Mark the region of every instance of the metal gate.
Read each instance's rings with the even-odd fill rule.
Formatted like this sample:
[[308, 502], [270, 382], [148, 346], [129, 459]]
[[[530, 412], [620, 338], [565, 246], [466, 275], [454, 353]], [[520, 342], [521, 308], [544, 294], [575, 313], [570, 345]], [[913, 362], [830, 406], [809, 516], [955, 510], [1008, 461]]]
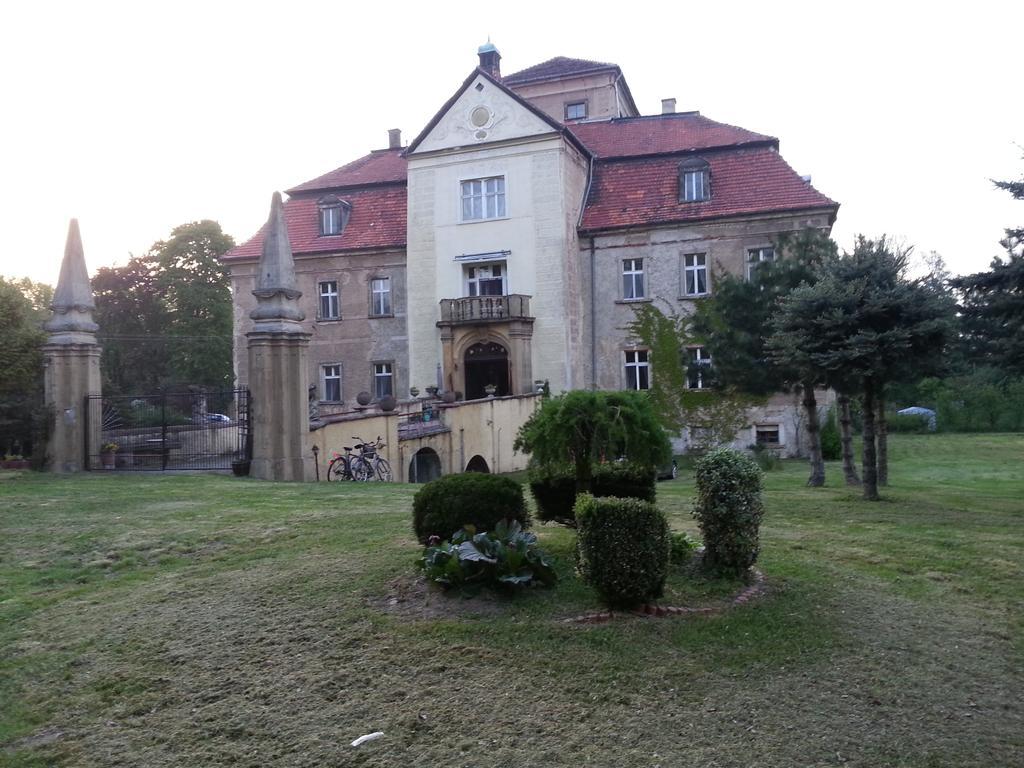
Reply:
[[235, 389], [220, 392], [196, 391], [135, 396], [87, 396], [85, 402], [86, 468], [92, 470], [146, 471], [192, 470], [197, 471], [231, 470], [235, 464], [251, 461], [252, 443], [248, 389]]

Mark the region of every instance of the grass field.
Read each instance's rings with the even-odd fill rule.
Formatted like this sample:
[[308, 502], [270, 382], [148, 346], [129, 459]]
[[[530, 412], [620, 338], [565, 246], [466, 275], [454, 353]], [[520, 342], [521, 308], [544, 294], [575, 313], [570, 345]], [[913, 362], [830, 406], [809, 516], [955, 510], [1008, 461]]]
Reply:
[[[895, 436], [891, 449], [891, 487], [872, 505], [841, 485], [838, 467], [830, 464], [828, 488], [806, 489], [804, 464], [789, 462], [768, 477], [761, 567], [768, 577], [769, 593], [752, 604], [710, 617], [623, 618], [590, 627], [561, 620], [599, 608], [593, 596], [571, 576], [573, 532], [550, 525], [537, 528], [543, 544], [559, 558], [562, 581], [553, 591], [535, 590], [511, 600], [447, 598], [417, 582], [411, 564], [419, 551], [410, 534], [411, 485], [284, 485], [218, 476], [82, 476], [0, 475], [0, 765], [13, 766], [702, 766], [1022, 766], [1024, 750], [1024, 436], [1014, 435]], [[659, 501], [676, 529], [693, 531], [691, 478], [660, 484]], [[674, 580], [669, 602], [715, 601], [717, 589]], [[352, 749], [352, 739], [380, 729], [385, 737]]]

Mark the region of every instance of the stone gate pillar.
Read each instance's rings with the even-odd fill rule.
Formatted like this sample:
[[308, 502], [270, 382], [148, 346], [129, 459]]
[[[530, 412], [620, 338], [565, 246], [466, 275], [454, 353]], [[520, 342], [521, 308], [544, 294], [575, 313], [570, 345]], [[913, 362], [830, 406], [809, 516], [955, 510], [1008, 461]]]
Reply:
[[259, 303], [249, 316], [256, 322], [247, 336], [249, 361], [250, 415], [253, 425], [253, 452], [251, 475], [262, 479], [292, 481], [312, 480], [313, 476], [313, 459], [309, 444], [308, 381], [307, 357], [310, 334], [304, 331], [301, 322], [305, 316], [298, 303], [301, 293], [297, 288], [293, 259], [280, 193], [275, 192], [265, 235], [254, 295]]
[[54, 314], [44, 327], [50, 334], [43, 348], [45, 369], [44, 382], [45, 403], [50, 413], [50, 426], [47, 444], [47, 462], [50, 470], [56, 472], [76, 472], [88, 468], [88, 455], [98, 455], [100, 447], [100, 408], [95, 408], [95, 418], [88, 418], [85, 401], [86, 395], [101, 395], [100, 350], [96, 336], [98, 328], [92, 317], [94, 303], [77, 220], [71, 219], [58, 282], [51, 306]]

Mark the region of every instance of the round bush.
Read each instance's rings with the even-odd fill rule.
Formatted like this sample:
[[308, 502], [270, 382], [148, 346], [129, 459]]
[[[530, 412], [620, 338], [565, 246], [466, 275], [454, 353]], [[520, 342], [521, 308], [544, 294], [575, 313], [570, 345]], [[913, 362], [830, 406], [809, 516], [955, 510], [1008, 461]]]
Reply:
[[477, 473], [465, 473], [445, 476], [424, 485], [416, 494], [413, 501], [413, 526], [417, 539], [425, 545], [432, 535], [446, 540], [466, 525], [473, 525], [479, 532], [492, 531], [500, 520], [517, 520], [523, 528], [529, 528], [530, 522], [521, 485], [512, 479], [496, 475]]
[[577, 547], [577, 566], [584, 581], [596, 589], [606, 603], [614, 607], [630, 607], [662, 596], [669, 563], [670, 535], [666, 518], [655, 505], [638, 499], [596, 498], [588, 494], [578, 496], [574, 513], [578, 524]]
[[[576, 487], [573, 469], [569, 464], [560, 466], [531, 469], [529, 483], [530, 489], [538, 508], [538, 517], [544, 521], [554, 521], [574, 525], [574, 506], [576, 499]], [[656, 496], [656, 475], [653, 469], [630, 463], [612, 463], [593, 466], [592, 495], [598, 497], [637, 498], [654, 503]]]
[[764, 511], [761, 499], [762, 473], [755, 462], [745, 455], [726, 449], [719, 449], [711, 452], [697, 462], [695, 468], [697, 495], [693, 513], [699, 524], [705, 547], [703, 562], [705, 568], [715, 574], [725, 576], [741, 576], [756, 562], [759, 552], [759, 527]]

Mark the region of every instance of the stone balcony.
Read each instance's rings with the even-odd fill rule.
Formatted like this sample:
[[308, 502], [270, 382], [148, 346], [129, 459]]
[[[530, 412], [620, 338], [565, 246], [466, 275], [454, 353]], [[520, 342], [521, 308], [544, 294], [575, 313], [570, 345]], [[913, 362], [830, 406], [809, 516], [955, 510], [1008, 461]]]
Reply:
[[484, 296], [443, 299], [440, 302], [441, 317], [439, 325], [454, 325], [505, 322], [512, 320], [533, 320], [529, 306], [530, 296], [516, 294], [500, 296]]

